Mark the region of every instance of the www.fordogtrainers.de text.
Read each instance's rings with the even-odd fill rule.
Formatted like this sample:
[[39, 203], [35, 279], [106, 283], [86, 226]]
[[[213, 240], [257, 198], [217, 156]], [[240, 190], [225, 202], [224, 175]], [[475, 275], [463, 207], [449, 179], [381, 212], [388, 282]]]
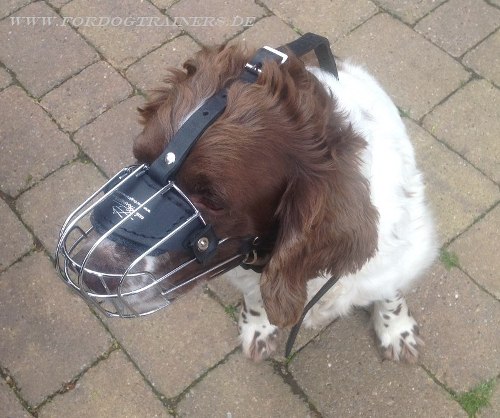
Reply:
[[225, 17], [221, 16], [217, 17], [211, 16], [182, 17], [154, 16], [128, 16], [124, 17], [118, 16], [78, 16], [74, 17], [70, 16], [61, 17], [57, 16], [10, 16], [12, 26], [34, 26], [38, 25], [47, 26], [97, 27], [114, 26], [158, 27], [171, 26], [185, 27], [200, 26], [253, 26], [257, 17], [247, 17], [237, 16]]

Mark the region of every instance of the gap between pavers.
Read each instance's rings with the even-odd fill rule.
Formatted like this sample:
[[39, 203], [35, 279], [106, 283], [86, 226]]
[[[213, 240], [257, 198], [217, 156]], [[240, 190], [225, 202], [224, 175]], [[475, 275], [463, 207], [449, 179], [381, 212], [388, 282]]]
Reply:
[[81, 418], [108, 417], [166, 417], [170, 416], [160, 400], [156, 396], [124, 354], [119, 350], [110, 354], [109, 358], [102, 361], [87, 371], [76, 383], [75, 387], [71, 390], [54, 398], [38, 411], [38, 417], [42, 418], [49, 417], [77, 417]]
[[11, 196], [15, 197], [44, 177], [62, 165], [75, 158], [78, 152], [77, 147], [69, 140], [68, 136], [62, 133], [41, 107], [18, 86], [11, 86], [0, 93], [0, 107], [2, 111], [2, 122], [0, 126], [0, 189]]
[[194, 381], [219, 362], [238, 345], [237, 326], [218, 303], [204, 293], [202, 287], [198, 286], [176, 301], [170, 306], [152, 315], [130, 320], [112, 318], [104, 320], [106, 324], [137, 366], [158, 391], [169, 399], [179, 395]]
[[271, 363], [267, 362], [257, 364], [243, 357], [239, 351], [229, 356], [224, 363], [219, 365], [186, 393], [176, 409], [179, 417], [222, 417], [226, 416], [241, 417], [269, 417], [273, 416], [294, 417], [308, 417], [311, 412], [306, 402], [293, 392], [291, 388], [275, 372]]
[[416, 289], [408, 294], [408, 302], [421, 329], [421, 333], [426, 343], [420, 362], [442, 383], [456, 392], [466, 392], [477, 385], [498, 375], [500, 366], [500, 303], [482, 290], [457, 268], [445, 269], [440, 263], [436, 263], [425, 279], [420, 282]]
[[59, 279], [51, 262], [43, 253], [34, 253], [24, 258], [0, 275], [0, 315], [2, 326], [0, 330], [0, 356], [2, 364], [16, 383], [22, 397], [32, 406], [38, 405], [48, 396], [61, 389], [63, 384], [68, 382], [91, 365], [98, 357], [107, 352], [112, 344], [111, 338], [82, 300], [70, 291]]
[[292, 374], [309, 399], [324, 417], [370, 416], [377, 417], [390, 417], [413, 416], [433, 418], [437, 416], [456, 417], [466, 417], [467, 415], [445, 390], [441, 389], [418, 365], [399, 364], [389, 361], [381, 361], [366, 323], [367, 315], [361, 312], [357, 312], [350, 317], [339, 320], [305, 348], [293, 359], [289, 367]]
[[486, 214], [484, 218], [480, 220], [450, 245], [449, 250], [457, 254], [459, 266], [478, 283], [494, 295], [500, 301], [500, 259], [497, 254], [500, 254], [500, 205], [497, 205], [492, 211]]

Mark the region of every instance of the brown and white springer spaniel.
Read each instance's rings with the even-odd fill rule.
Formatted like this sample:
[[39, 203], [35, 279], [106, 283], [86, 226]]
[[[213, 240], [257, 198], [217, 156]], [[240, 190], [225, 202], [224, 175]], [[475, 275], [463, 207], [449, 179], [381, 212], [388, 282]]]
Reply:
[[[321, 69], [308, 67], [292, 55], [285, 64], [266, 63], [256, 84], [248, 84], [237, 80], [252, 54], [237, 45], [202, 50], [184, 64], [184, 71], [172, 69], [165, 80], [166, 85], [155, 92], [140, 111], [144, 128], [134, 143], [134, 155], [140, 162], [151, 163], [159, 156], [172, 136], [194, 110], [221, 88], [228, 86], [227, 109], [200, 138], [177, 175], [176, 181], [199, 208], [218, 236], [256, 236], [268, 241], [269, 253], [254, 262], [264, 266], [262, 275], [238, 268], [227, 274], [233, 284], [243, 291], [245, 300], [239, 322], [243, 352], [254, 360], [264, 359], [275, 350], [277, 330], [297, 323], [307, 301], [332, 274], [341, 278], [307, 315], [305, 326], [321, 326], [356, 307], [373, 306], [373, 322], [384, 356], [396, 360], [415, 360], [420, 342], [417, 325], [401, 294], [433, 261], [436, 251], [433, 223], [425, 202], [422, 177], [415, 164], [414, 153], [397, 109], [375, 80], [359, 67], [344, 62], [339, 69], [339, 80]], [[107, 262], [128, 263], [120, 248], [109, 243], [113, 255]], [[161, 270], [162, 258], [147, 257], [148, 268]]]

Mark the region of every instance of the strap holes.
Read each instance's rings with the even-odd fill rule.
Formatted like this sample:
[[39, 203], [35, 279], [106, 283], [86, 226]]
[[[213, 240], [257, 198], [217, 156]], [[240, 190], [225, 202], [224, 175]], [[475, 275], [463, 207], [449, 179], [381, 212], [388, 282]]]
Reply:
[[202, 114], [204, 115], [202, 116], [208, 116], [209, 114], [210, 113], [206, 110], [205, 111], [204, 110]]

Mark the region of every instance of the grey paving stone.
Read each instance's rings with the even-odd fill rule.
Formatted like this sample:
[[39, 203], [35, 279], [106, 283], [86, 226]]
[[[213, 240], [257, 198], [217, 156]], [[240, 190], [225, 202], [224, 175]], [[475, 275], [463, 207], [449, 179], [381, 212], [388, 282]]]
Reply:
[[[170, 8], [167, 13], [173, 19], [177, 17], [181, 28], [187, 32], [202, 44], [207, 46], [224, 43], [232, 37], [254, 23], [259, 18], [265, 15], [265, 9], [254, 3], [244, 0], [213, 0], [209, 2], [197, 0], [181, 0]], [[186, 20], [179, 19], [186, 18]]]
[[241, 42], [245, 44], [249, 47], [258, 48], [265, 45], [277, 48], [297, 38], [298, 34], [286, 24], [276, 16], [270, 16], [260, 20], [254, 25], [250, 27], [232, 40], [236, 42]]
[[85, 418], [104, 417], [108, 418], [119, 417], [166, 417], [170, 416], [162, 404], [145, 382], [140, 374], [121, 351], [115, 351], [105, 360], [93, 367], [80, 378], [76, 384], [75, 388], [64, 394], [56, 397], [39, 411], [38, 417], [76, 417]]
[[466, 417], [467, 415], [447, 392], [434, 383], [421, 368], [415, 365], [398, 364], [390, 361], [381, 361], [375, 349], [373, 341], [366, 324], [366, 314], [358, 312], [351, 317], [342, 319], [326, 330], [321, 336], [306, 347], [293, 359], [290, 367], [293, 375], [310, 400], [324, 417], [400, 417], [405, 416], [432, 417]]
[[419, 323], [426, 346], [420, 361], [442, 383], [458, 392], [468, 391], [480, 383], [495, 377], [500, 373], [500, 317], [500, 303], [477, 287], [466, 275], [455, 267], [448, 271], [438, 263], [416, 289], [407, 298]]
[[106, 62], [101, 61], [88, 67], [79, 74], [64, 83], [59, 87], [48, 93], [41, 101], [41, 105], [50, 112], [63, 129], [70, 131], [74, 131], [117, 103], [123, 100], [132, 93], [132, 88], [128, 82]]
[[426, 113], [469, 78], [469, 74], [455, 61], [442, 51], [421, 37], [405, 25], [386, 14], [379, 14], [358, 28], [348, 36], [334, 45], [333, 49], [337, 55], [344, 59], [351, 57], [354, 62], [362, 63], [380, 82], [396, 103], [414, 119], [418, 119]]
[[43, 110], [17, 86], [12, 86], [0, 93], [0, 107], [2, 111], [2, 117], [0, 121], [0, 188], [8, 194], [14, 197], [66, 162], [74, 158], [77, 154], [77, 147], [70, 142], [68, 137], [60, 131]]
[[223, 275], [211, 280], [207, 284], [208, 288], [216, 294], [224, 305], [231, 305], [236, 306], [242, 299], [242, 294], [234, 286], [230, 284]]
[[458, 91], [445, 102], [432, 111], [423, 121], [423, 126], [437, 137], [448, 144], [461, 155], [480, 169], [494, 181], [500, 182], [500, 162], [498, 157], [500, 153], [500, 91], [488, 82], [484, 80], [474, 80]]
[[112, 176], [122, 168], [135, 162], [132, 152], [132, 144], [134, 139], [142, 130], [142, 126], [138, 123], [139, 115], [137, 109], [145, 100], [139, 96], [134, 96], [109, 110], [103, 114], [90, 124], [80, 129], [74, 136], [75, 141], [81, 145], [84, 150], [104, 171], [108, 176]]
[[0, 3], [0, 19], [10, 14], [30, 2], [30, 0], [5, 0]]
[[94, 362], [96, 358], [108, 350], [111, 344], [111, 338], [79, 297], [70, 292], [66, 285], [58, 278], [50, 260], [41, 253], [36, 253], [15, 264], [0, 276], [0, 315], [2, 322], [0, 329], [0, 355], [3, 367], [7, 368], [20, 390], [21, 395], [31, 406], [35, 406], [48, 396], [61, 388], [63, 384], [69, 381]]
[[183, 400], [179, 404], [177, 410], [180, 417], [222, 417], [226, 416], [239, 417], [269, 417], [273, 416], [292, 417], [306, 417], [311, 415], [307, 404], [294, 393], [291, 387], [284, 383], [281, 377], [274, 373], [272, 365], [268, 363], [257, 364], [236, 353], [229, 358], [226, 362], [210, 372], [203, 380], [190, 389]]
[[500, 85], [500, 55], [498, 52], [500, 49], [500, 31], [498, 31], [489, 37], [479, 45], [468, 53], [467, 53], [463, 59], [464, 64], [471, 68], [479, 74], [488, 79], [497, 85]]
[[73, 0], [47, 0], [47, 3], [51, 4], [53, 6], [58, 9], [62, 7], [64, 5], [68, 3]]
[[475, 280], [493, 294], [500, 300], [500, 260], [497, 255], [500, 254], [500, 206], [497, 206], [474, 226], [453, 242], [449, 249], [457, 254], [460, 266]]
[[166, 9], [168, 8], [177, 2], [177, 0], [151, 0], [151, 2], [159, 8], [162, 9]]
[[104, 178], [92, 165], [75, 162], [59, 170], [20, 197], [16, 203], [16, 207], [22, 218], [33, 230], [36, 235], [51, 254], [54, 250], [59, 236], [59, 231], [68, 215], [93, 192], [105, 182]]
[[[11, 23], [11, 19], [4, 19], [0, 24], [0, 38], [4, 41], [0, 42], [0, 60], [15, 73], [17, 78], [30, 93], [37, 97], [41, 96], [52, 88], [99, 58], [96, 52], [86, 44], [84, 40], [67, 25], [63, 26], [60, 17], [50, 8], [42, 2], [37, 2], [29, 5], [13, 15], [21, 18], [19, 25]], [[45, 25], [41, 20], [31, 25], [22, 17], [48, 17], [54, 20], [49, 26], [47, 19]]]
[[0, 68], [0, 89], [2, 89], [10, 85], [12, 81], [10, 74], [4, 69], [2, 68]]
[[0, 270], [4, 269], [11, 264], [21, 256], [29, 251], [33, 246], [33, 240], [31, 235], [22, 224], [4, 201], [0, 199], [0, 216], [3, 225], [2, 230], [2, 234], [5, 238], [3, 240], [2, 247], [0, 250]]
[[497, 201], [500, 195], [497, 186], [459, 156], [452, 152], [444, 145], [437, 141], [426, 131], [407, 119], [406, 126], [415, 148], [418, 166], [423, 170], [426, 187], [426, 195], [434, 214], [441, 244], [447, 242], [462, 232]]
[[419, 22], [414, 29], [422, 34], [456, 58], [460, 56], [491, 33], [499, 26], [500, 18], [500, 11], [481, 0], [451, 0], [441, 6]]
[[2, 409], [1, 411], [4, 416], [10, 418], [28, 418], [32, 416], [23, 408], [21, 404], [12, 391], [8, 386], [2, 379], [0, 382], [0, 404]]
[[136, 63], [130, 66], [126, 73], [127, 79], [140, 89], [146, 92], [152, 90], [160, 85], [167, 72], [167, 68], [172, 67], [182, 69], [182, 64], [196, 52], [201, 48], [188, 36], [182, 36], [175, 39], [152, 52]]
[[168, 307], [153, 315], [131, 320], [110, 319], [106, 320], [112, 332], [145, 375], [161, 393], [168, 397], [177, 396], [192, 382], [224, 358], [237, 344], [237, 326], [231, 320], [220, 305], [201, 292], [199, 287], [194, 289]]
[[299, 30], [303, 33], [308, 32], [312, 32], [317, 33], [326, 37], [333, 43], [344, 36], [357, 26], [365, 21], [378, 11], [377, 7], [370, 1], [366, 0], [339, 1], [320, 0], [314, 2], [314, 6], [308, 2], [298, 2], [291, 0], [265, 0], [262, 2], [279, 17]]
[[[165, 18], [153, 5], [146, 1], [140, 2], [133, 0], [111, 0], [107, 1], [91, 0], [75, 0], [61, 8], [61, 14], [68, 18], [70, 23], [77, 26], [79, 32], [107, 58], [112, 65], [120, 69], [125, 68], [148, 52], [156, 48], [166, 41], [179, 33], [179, 29], [173, 26], [164, 26]], [[97, 20], [86, 22], [86, 17], [97, 17]], [[70, 19], [84, 17], [83, 21], [79, 19]], [[157, 24], [151, 23], [156, 18]], [[101, 23], [99, 17], [104, 17]], [[106, 18], [110, 19], [107, 25]]]
[[417, 1], [413, 0], [377, 0], [377, 3], [386, 10], [396, 15], [407, 23], [413, 24], [418, 20], [443, 3], [446, 0], [421, 0]]

